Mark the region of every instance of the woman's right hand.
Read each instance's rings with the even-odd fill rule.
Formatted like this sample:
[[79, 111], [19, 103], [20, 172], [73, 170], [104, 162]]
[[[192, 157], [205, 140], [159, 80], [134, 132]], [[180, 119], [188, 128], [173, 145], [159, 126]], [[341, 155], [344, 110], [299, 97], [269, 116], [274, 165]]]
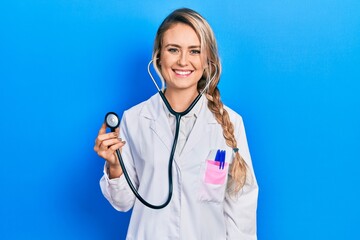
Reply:
[[116, 129], [115, 132], [106, 133], [106, 125], [104, 122], [100, 129], [97, 137], [95, 141], [94, 151], [101, 157], [106, 160], [108, 166], [110, 171], [109, 177], [112, 178], [120, 177], [122, 174], [122, 170], [115, 152], [119, 148], [121, 152], [121, 148], [127, 143], [120, 138], [119, 137], [119, 128]]

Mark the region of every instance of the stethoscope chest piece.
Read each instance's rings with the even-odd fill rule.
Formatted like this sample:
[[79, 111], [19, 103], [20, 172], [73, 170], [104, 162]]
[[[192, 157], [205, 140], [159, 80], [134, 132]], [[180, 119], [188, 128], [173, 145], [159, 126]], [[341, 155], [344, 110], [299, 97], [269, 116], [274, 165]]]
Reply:
[[[123, 171], [124, 176], [131, 190], [134, 194], [138, 200], [146, 206], [153, 209], [161, 209], [165, 207], [170, 203], [172, 196], [173, 191], [172, 168], [174, 157], [175, 152], [179, 134], [180, 124], [180, 120], [182, 116], [184, 116], [190, 112], [199, 100], [204, 92], [207, 88], [210, 83], [214, 79], [217, 72], [217, 67], [215, 73], [213, 77], [199, 95], [197, 96], [186, 110], [182, 112], [177, 112], [172, 109], [163, 92], [160, 90], [151, 74], [150, 69], [150, 65], [152, 61], [151, 60], [148, 66], [148, 71], [150, 76], [154, 82], [159, 92], [160, 96], [164, 102], [169, 111], [175, 116], [176, 120], [175, 134], [169, 158], [168, 171], [169, 189], [168, 196], [164, 203], [160, 205], [154, 205], [148, 202], [138, 193], [137, 189], [132, 182], [127, 172], [119, 148], [115, 151], [119, 161], [119, 163]], [[110, 112], [105, 115], [105, 121], [106, 125], [110, 128], [113, 133], [120, 124], [119, 116], [114, 112]]]
[[115, 130], [119, 125], [120, 123], [119, 118], [117, 114], [113, 112], [110, 112], [106, 114], [105, 118], [105, 122], [107, 126], [108, 127], [112, 130], [110, 131], [115, 131]]

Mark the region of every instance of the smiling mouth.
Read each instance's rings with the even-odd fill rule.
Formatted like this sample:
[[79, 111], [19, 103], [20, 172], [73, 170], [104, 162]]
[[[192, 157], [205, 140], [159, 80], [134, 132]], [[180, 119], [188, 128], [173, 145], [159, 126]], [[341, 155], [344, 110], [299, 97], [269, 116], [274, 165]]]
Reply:
[[190, 75], [193, 71], [189, 70], [172, 70], [174, 71], [176, 75], [183, 77], [186, 77]]

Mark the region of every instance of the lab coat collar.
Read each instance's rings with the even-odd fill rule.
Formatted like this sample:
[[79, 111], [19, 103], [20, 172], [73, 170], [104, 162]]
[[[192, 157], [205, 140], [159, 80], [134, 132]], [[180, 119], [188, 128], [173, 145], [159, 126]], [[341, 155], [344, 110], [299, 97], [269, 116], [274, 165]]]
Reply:
[[[205, 96], [202, 96], [199, 100], [197, 104], [192, 108], [190, 112], [182, 117], [183, 118], [189, 118], [193, 116], [196, 118], [199, 116], [200, 110], [203, 104]], [[165, 112], [168, 117], [172, 116], [172, 115], [163, 101], [162, 102], [163, 108]]]
[[[166, 111], [164, 112], [163, 101], [158, 93], [151, 97], [142, 109], [139, 115], [153, 121], [149, 126], [160, 139], [161, 141], [167, 148], [170, 152], [172, 146], [173, 140], [173, 134], [171, 130]], [[209, 131], [209, 124], [216, 124], [217, 122], [212, 113], [207, 106], [207, 100], [205, 96], [202, 96], [198, 103], [196, 105], [193, 110], [198, 113], [197, 115], [197, 119], [191, 133], [183, 150], [181, 155], [182, 155], [191, 150], [200, 140], [204, 135], [204, 133]]]
[[[148, 100], [149, 104], [146, 104], [142, 109], [140, 113], [140, 116], [142, 116], [148, 119], [159, 121], [163, 115], [166, 117], [168, 112], [167, 108], [164, 105], [163, 101], [158, 93], [154, 95]], [[203, 118], [207, 120], [207, 123], [217, 123], [217, 122], [210, 110], [207, 108], [208, 101], [204, 94], [199, 101], [189, 114], [194, 113], [195, 113], [197, 117], [200, 116], [205, 117]], [[165, 108], [166, 111], [164, 111], [164, 106]]]

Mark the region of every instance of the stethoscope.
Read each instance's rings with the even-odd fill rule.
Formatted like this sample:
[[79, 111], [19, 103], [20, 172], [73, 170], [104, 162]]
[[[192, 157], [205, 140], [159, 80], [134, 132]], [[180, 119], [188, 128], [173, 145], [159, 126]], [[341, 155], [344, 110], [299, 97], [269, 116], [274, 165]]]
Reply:
[[[176, 124], [175, 130], [175, 134], [171, 151], [169, 159], [168, 168], [168, 177], [169, 185], [168, 196], [166, 200], [163, 204], [159, 205], [154, 205], [148, 202], [139, 194], [137, 190], [134, 186], [127, 172], [119, 149], [116, 150], [116, 154], [119, 160], [120, 165], [123, 171], [124, 176], [130, 188], [138, 200], [146, 206], [153, 209], [161, 209], [167, 206], [171, 200], [173, 191], [172, 166], [177, 143], [178, 139], [180, 126], [180, 122], [181, 118], [190, 112], [200, 99], [201, 97], [215, 77], [217, 73], [217, 68], [215, 64], [211, 63], [209, 67], [212, 65], [215, 66], [215, 72], [213, 76], [202, 91], [199, 94], [185, 111], [181, 112], [177, 112], [173, 110], [166, 98], [163, 92], [159, 87], [150, 71], [150, 67], [153, 61], [152, 59], [148, 65], [148, 73], [155, 85], [162, 99], [170, 113], [175, 116]], [[120, 122], [119, 118], [117, 114], [113, 112], [108, 112], [105, 117], [105, 122], [112, 132], [119, 126]]]

